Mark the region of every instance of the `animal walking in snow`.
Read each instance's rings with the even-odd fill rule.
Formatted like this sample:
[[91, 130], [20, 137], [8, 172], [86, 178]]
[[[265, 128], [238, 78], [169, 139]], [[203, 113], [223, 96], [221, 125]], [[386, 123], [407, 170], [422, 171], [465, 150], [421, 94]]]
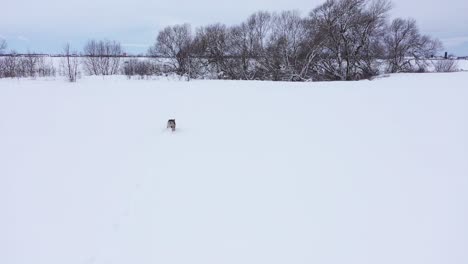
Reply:
[[167, 128], [169, 129], [170, 127], [173, 133], [176, 129], [176, 124], [175, 119], [169, 119], [167, 123]]

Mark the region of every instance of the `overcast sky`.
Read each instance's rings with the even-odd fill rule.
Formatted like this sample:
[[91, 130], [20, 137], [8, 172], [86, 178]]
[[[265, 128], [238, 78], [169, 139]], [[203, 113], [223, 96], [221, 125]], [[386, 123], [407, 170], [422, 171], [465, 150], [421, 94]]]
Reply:
[[[10, 48], [22, 53], [27, 50], [51, 53], [60, 52], [61, 48], [65, 42], [69, 42], [80, 51], [85, 41], [91, 38], [116, 40], [121, 42], [126, 50], [132, 53], [145, 53], [148, 47], [154, 40], [159, 29], [167, 25], [186, 22], [196, 26], [219, 22], [230, 25], [239, 23], [252, 13], [259, 10], [277, 11], [288, 10], [297, 10], [306, 15], [315, 7], [324, 2], [324, 0], [279, 0], [275, 1], [261, 0], [232, 0], [228, 1], [202, 0], [90, 0], [0, 0], [0, 37], [7, 40]], [[416, 19], [423, 33], [432, 35], [441, 39], [445, 45], [446, 50], [457, 55], [468, 55], [468, 0], [393, 0], [394, 7], [391, 13], [392, 17], [411, 17]]]

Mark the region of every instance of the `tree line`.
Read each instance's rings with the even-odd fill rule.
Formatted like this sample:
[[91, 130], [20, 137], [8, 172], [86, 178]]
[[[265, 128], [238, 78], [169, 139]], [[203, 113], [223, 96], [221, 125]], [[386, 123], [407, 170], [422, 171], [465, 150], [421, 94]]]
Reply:
[[197, 77], [209, 74], [222, 79], [303, 81], [310, 80], [358, 80], [372, 77], [383, 71], [390, 73], [416, 71], [424, 71], [427, 65], [427, 59], [435, 55], [441, 48], [441, 42], [429, 36], [421, 34], [414, 20], [397, 18], [392, 21], [387, 20], [392, 4], [386, 0], [329, 0], [314, 9], [304, 18], [296, 11], [286, 11], [279, 13], [273, 13], [262, 11], [253, 14], [240, 24], [229, 27], [219, 23], [198, 28], [193, 34], [189, 24], [169, 26], [160, 31], [154, 44], [148, 53], [155, 56], [171, 57], [170, 65], [173, 71], [181, 75], [186, 74]]
[[[25, 77], [42, 77], [55, 75], [56, 71], [54, 67], [41, 56], [36, 56], [30, 52], [25, 56], [16, 56], [15, 52], [11, 52], [8, 56], [0, 57], [0, 78]], [[0, 55], [3, 55], [7, 47], [6, 41], [0, 38]]]
[[[123, 49], [119, 42], [106, 40], [91, 40], [86, 43], [79, 57], [75, 56], [78, 52], [71, 52], [69, 44], [65, 46], [60, 70], [71, 81], [76, 80], [81, 68], [84, 74], [93, 75], [103, 75], [124, 74], [130, 77], [169, 74], [175, 74], [189, 78], [200, 78], [242, 80], [308, 81], [357, 80], [371, 78], [383, 72], [389, 73], [406, 72], [425, 72], [429, 64], [428, 60], [437, 54], [442, 48], [441, 42], [420, 32], [415, 20], [411, 19], [396, 18], [390, 21], [388, 17], [391, 6], [390, 0], [328, 0], [302, 17], [297, 11], [285, 11], [278, 13], [260, 11], [253, 14], [240, 24], [229, 26], [219, 23], [203, 26], [193, 30], [189, 24], [171, 25], [160, 30], [153, 45], [148, 49], [148, 54], [152, 59], [130, 59], [122, 60]], [[12, 71], [4, 71], [13, 64], [6, 57], [0, 60], [0, 77], [10, 77]], [[441, 62], [434, 69], [439, 70], [453, 70], [452, 62]], [[0, 41], [0, 52], [6, 48], [6, 43]], [[21, 71], [31, 75], [30, 67]], [[31, 65], [26, 62], [16, 62], [20, 65]]]

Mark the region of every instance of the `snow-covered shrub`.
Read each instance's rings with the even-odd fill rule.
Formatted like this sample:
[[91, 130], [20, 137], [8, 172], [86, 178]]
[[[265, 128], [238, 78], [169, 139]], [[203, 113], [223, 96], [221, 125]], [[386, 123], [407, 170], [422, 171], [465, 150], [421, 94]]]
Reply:
[[8, 56], [0, 57], [0, 78], [12, 78], [16, 77], [18, 78], [25, 77], [32, 78], [36, 77], [55, 76], [56, 71], [52, 63], [48, 61], [42, 56], [35, 55], [33, 54], [19, 55], [12, 51]]
[[444, 60], [439, 60], [434, 63], [434, 71], [437, 72], [453, 72], [458, 71], [458, 64], [456, 60], [446, 59]]
[[123, 74], [127, 76], [129, 79], [133, 76], [137, 76], [142, 79], [149, 76], [154, 75], [159, 75], [160, 71], [156, 64], [152, 63], [151, 61], [147, 60], [130, 59], [130, 60], [124, 62], [124, 64], [122, 68], [123, 72]]

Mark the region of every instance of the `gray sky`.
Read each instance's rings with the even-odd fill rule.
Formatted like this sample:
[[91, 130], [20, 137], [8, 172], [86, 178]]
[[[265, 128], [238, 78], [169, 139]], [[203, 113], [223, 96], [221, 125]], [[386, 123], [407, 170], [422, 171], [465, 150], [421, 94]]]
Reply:
[[[261, 0], [239, 0], [231, 1], [201, 0], [194, 1], [182, 0], [62, 0], [0, 0], [0, 37], [7, 40], [10, 48], [22, 52], [28, 50], [42, 52], [59, 52], [64, 43], [69, 41], [77, 50], [81, 50], [84, 42], [91, 38], [116, 40], [121, 42], [130, 53], [144, 53], [153, 41], [159, 29], [167, 25], [187, 22], [195, 26], [219, 22], [229, 25], [239, 23], [252, 13], [259, 10], [277, 11], [288, 10], [299, 10], [304, 16], [315, 7], [324, 2], [324, 0], [280, 0], [275, 1]], [[468, 0], [393, 0], [394, 7], [391, 13], [393, 17], [411, 17], [417, 20], [422, 32], [440, 38], [449, 52], [459, 55], [468, 55]]]

